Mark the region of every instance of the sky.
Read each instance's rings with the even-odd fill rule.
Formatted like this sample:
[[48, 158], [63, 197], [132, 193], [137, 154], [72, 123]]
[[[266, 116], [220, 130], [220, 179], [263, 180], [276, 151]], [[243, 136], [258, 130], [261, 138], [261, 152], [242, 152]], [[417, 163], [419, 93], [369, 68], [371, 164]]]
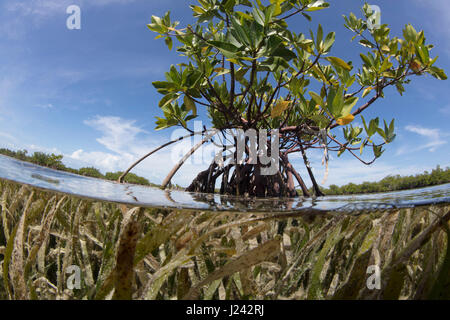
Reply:
[[[163, 115], [157, 104], [161, 97], [151, 85], [153, 81], [164, 80], [164, 74], [170, 66], [185, 61], [173, 51], [169, 51], [162, 40], [154, 40], [156, 35], [146, 27], [152, 15], [162, 16], [167, 11], [171, 10], [171, 17], [183, 26], [194, 21], [189, 5], [197, 1], [172, 0], [23, 0], [1, 0], [0, 5], [0, 147], [57, 153], [64, 155], [64, 164], [75, 168], [94, 166], [103, 172], [124, 170], [136, 159], [180, 133], [173, 128], [155, 132], [155, 116]], [[413, 78], [402, 98], [395, 90], [387, 90], [385, 99], [378, 102], [365, 113], [369, 119], [378, 116], [389, 121], [395, 117], [397, 139], [387, 147], [382, 157], [369, 167], [346, 155], [330, 158], [328, 178], [321, 184], [326, 187], [332, 184], [341, 185], [351, 182], [376, 181], [388, 175], [411, 175], [435, 168], [450, 166], [449, 137], [450, 106], [449, 83], [427, 76]], [[428, 42], [436, 45], [431, 54], [440, 56], [436, 65], [450, 73], [450, 0], [373, 0], [368, 3], [380, 6], [382, 23], [388, 24], [392, 35], [401, 36], [401, 29], [409, 22], [418, 30], [424, 30]], [[361, 61], [358, 55], [363, 48], [350, 40], [353, 35], [344, 26], [342, 15], [352, 12], [361, 17], [362, 0], [333, 0], [329, 9], [313, 13], [311, 24], [301, 17], [288, 21], [292, 30], [309, 34], [309, 29], [316, 30], [319, 22], [326, 32], [336, 31], [336, 43], [330, 53], [360, 66]], [[133, 171], [155, 183], [160, 183], [191, 143], [165, 150], [146, 160]], [[209, 164], [195, 159], [183, 166], [172, 182], [185, 186]], [[68, 30], [66, 23], [70, 15], [66, 11], [71, 4], [81, 8], [81, 30]], [[310, 154], [316, 178], [320, 183], [325, 176], [321, 153]], [[307, 181], [300, 154], [290, 159]], [[356, 123], [362, 123], [358, 116]]]

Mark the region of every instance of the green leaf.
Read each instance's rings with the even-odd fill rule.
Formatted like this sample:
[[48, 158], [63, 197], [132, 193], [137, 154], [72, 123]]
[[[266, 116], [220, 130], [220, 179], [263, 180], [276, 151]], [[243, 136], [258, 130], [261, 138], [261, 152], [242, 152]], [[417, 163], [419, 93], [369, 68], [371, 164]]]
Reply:
[[171, 103], [177, 99], [178, 99], [179, 95], [180, 94], [175, 93], [171, 93], [166, 95], [160, 100], [159, 105], [160, 108], [163, 108]]
[[337, 66], [346, 70], [351, 71], [353, 67], [351, 66], [341, 59], [337, 57], [327, 57], [326, 60], [328, 60], [333, 66]]
[[360, 40], [359, 43], [363, 46], [370, 48], [375, 48], [375, 45], [371, 42], [367, 40], [363, 39], [364, 40]]
[[309, 92], [309, 93], [311, 97], [316, 103], [317, 104], [321, 106], [325, 105], [324, 104], [322, 97], [316, 93], [312, 91]]
[[345, 116], [346, 116], [350, 114], [353, 107], [355, 106], [359, 99], [358, 97], [352, 97], [350, 98], [345, 100], [343, 109], [342, 110], [342, 115]]
[[224, 56], [228, 58], [232, 58], [236, 59], [238, 57], [236, 53], [239, 51], [239, 48], [230, 43], [226, 42], [218, 41], [209, 41], [208, 43], [213, 46], [220, 50], [223, 54]]
[[382, 157], [381, 156], [384, 152], [384, 150], [382, 150], [382, 146], [379, 146], [373, 145], [373, 151], [376, 158]]
[[231, 16], [231, 21], [232, 27], [231, 32], [235, 39], [239, 42], [248, 46], [252, 46], [253, 48], [254, 43], [252, 43], [251, 38], [247, 29], [240, 25], [240, 24], [237, 19], [233, 16]]
[[206, 12], [202, 7], [198, 6], [191, 6], [191, 10], [192, 9], [194, 13], [196, 13], [200, 15], [204, 14]]
[[270, 71], [272, 72], [276, 72], [281, 70], [286, 69], [290, 67], [287, 61], [284, 59], [280, 57], [271, 57], [261, 63], [261, 66], [267, 66]]
[[173, 41], [171, 37], [169, 36], [165, 38], [165, 42], [167, 46], [170, 49], [168, 50], [172, 50], [173, 46]]
[[253, 20], [253, 17], [250, 15], [243, 12], [236, 12], [240, 17], [248, 20]]
[[387, 141], [386, 135], [384, 131], [380, 128], [378, 128], [376, 129], [379, 135], [386, 141]]
[[236, 4], [236, 0], [226, 0], [225, 4], [224, 5], [225, 10], [231, 12], [232, 12]]
[[191, 260], [194, 255], [188, 254], [186, 249], [182, 249], [166, 264], [157, 270], [152, 276], [149, 281], [144, 288], [149, 290], [142, 293], [141, 299], [151, 300], [155, 300], [160, 290], [163, 285], [174, 271], [174, 270], [179, 269], [182, 265], [187, 263]]
[[184, 100], [184, 104], [186, 105], [186, 109], [192, 111], [192, 112], [194, 116], [197, 115], [197, 110], [195, 102], [189, 97], [189, 96], [185, 95]]
[[372, 67], [373, 67], [373, 63], [372, 63], [371, 59], [370, 59], [365, 55], [361, 53], [360, 56], [363, 61], [367, 66]]
[[419, 57], [422, 64], [426, 65], [428, 64], [430, 59], [428, 49], [427, 50], [426, 46], [423, 46], [416, 44], [415, 43], [416, 52], [417, 52]]
[[363, 96], [363, 98], [367, 96], [373, 89], [376, 89], [373, 87], [369, 87], [367, 88], [363, 91], [362, 98]]
[[366, 132], [367, 134], [369, 132], [366, 122], [363, 116], [361, 116], [362, 122], [363, 120], [363, 125]]
[[304, 10], [310, 12], [315, 11], [322, 10], [330, 6], [329, 5], [329, 4], [322, 1], [316, 1], [313, 3], [308, 5], [306, 10]]
[[410, 41], [415, 42], [417, 39], [417, 32], [410, 23], [405, 28], [403, 32], [404, 37], [406, 41]]
[[215, 77], [230, 73], [230, 69], [220, 68], [215, 68], [217, 69], [213, 69], [215, 70], [213, 71], [217, 73]]
[[390, 124], [389, 127], [389, 134], [390, 134], [394, 133], [395, 127], [395, 119], [393, 119]]
[[273, 16], [275, 16], [275, 17], [281, 14], [282, 12], [281, 5], [285, 0], [271, 0], [269, 1], [274, 5], [274, 9]]
[[265, 18], [264, 25], [267, 26], [273, 21], [274, 11], [275, 9], [273, 5], [265, 9]]
[[371, 120], [369, 124], [369, 133], [368, 131], [369, 137], [375, 134], [379, 124], [379, 119], [378, 117], [376, 118]]
[[395, 120], [394, 118], [388, 126], [385, 120], [384, 123], [385, 126], [384, 131], [384, 136], [386, 143], [390, 143], [393, 142], [396, 136], [394, 133], [395, 128], [394, 130], [395, 124], [394, 126]]
[[186, 122], [187, 122], [198, 117], [197, 115], [191, 115], [187, 116], [184, 120]]
[[384, 77], [395, 79], [396, 77], [394, 73], [390, 71], [386, 71], [388, 72], [383, 72], [382, 75]]
[[299, 45], [302, 49], [311, 54], [314, 54], [314, 43], [311, 39], [307, 39], [300, 42]]
[[428, 64], [429, 66], [433, 66], [436, 61], [437, 61], [438, 57], [437, 55], [436, 57], [432, 59], [430, 57], [430, 62]]
[[289, 61], [296, 58], [297, 57], [295, 53], [292, 51], [288, 49], [283, 47], [280, 47], [274, 51], [272, 55], [276, 57], [280, 57], [287, 61]]
[[329, 51], [334, 43], [335, 41], [335, 32], [332, 32], [328, 34], [324, 42], [323, 46], [323, 50], [325, 53]]
[[383, 65], [382, 63], [380, 70], [380, 73], [382, 73], [387, 70], [393, 67], [393, 65], [389, 60], [389, 58], [387, 58], [383, 61]]
[[266, 26], [265, 19], [265, 14], [260, 9], [255, 6], [253, 9], [252, 14], [252, 15], [256, 22], [262, 26]]
[[163, 22], [161, 18], [156, 16], [152, 16], [151, 18], [151, 22], [153, 23], [147, 25], [150, 30], [159, 33], [165, 33], [169, 30], [167, 28], [163, 23]]
[[[163, 118], [157, 117], [156, 116], [157, 121], [156, 122], [157, 127], [154, 129], [157, 131], [170, 127], [171, 125], [168, 124], [168, 120]], [[173, 125], [175, 125], [174, 123]]]
[[316, 38], [316, 43], [317, 49], [318, 47], [321, 52], [322, 48], [323, 33], [323, 29], [321, 25], [321, 24], [319, 24], [317, 33]]
[[230, 58], [226, 59], [226, 60], [234, 64], [241, 65], [240, 61], [234, 58]]
[[431, 75], [439, 80], [447, 80], [448, 78], [443, 69], [442, 69], [435, 67], [429, 67], [430, 71], [429, 72]]
[[329, 123], [329, 119], [325, 116], [322, 114], [316, 114], [310, 117], [310, 119], [314, 121], [317, 125], [318, 126], [322, 129], [326, 127]]
[[162, 81], [156, 81], [151, 84], [157, 89], [157, 90], [159, 93], [164, 94], [168, 94], [168, 93], [177, 91], [178, 89], [177, 85], [172, 82]]
[[337, 91], [335, 96], [332, 102], [332, 105], [328, 107], [335, 118], [339, 118], [339, 117], [341, 114], [344, 104], [344, 92], [343, 94], [344, 88], [342, 87], [340, 87]]
[[303, 12], [302, 13], [302, 14], [307, 20], [311, 22], [312, 20], [311, 16], [310, 16], [307, 14]]
[[396, 85], [397, 91], [401, 94], [399, 95], [403, 95], [403, 92], [405, 92], [405, 88], [404, 87], [401, 83], [397, 82]]
[[388, 45], [383, 45], [381, 48], [382, 51], [387, 54], [390, 53], [391, 49]]

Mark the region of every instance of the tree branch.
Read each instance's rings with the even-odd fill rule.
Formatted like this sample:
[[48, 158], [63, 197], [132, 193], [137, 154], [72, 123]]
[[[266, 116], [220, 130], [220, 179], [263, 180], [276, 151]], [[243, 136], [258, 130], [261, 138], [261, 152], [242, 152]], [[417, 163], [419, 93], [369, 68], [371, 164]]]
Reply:
[[168, 142], [153, 150], [144, 156], [142, 157], [134, 163], [118, 178], [117, 182], [122, 183], [126, 175], [136, 166], [144, 160], [151, 155], [164, 148], [172, 144], [187, 138], [189, 138], [197, 134], [202, 134], [206, 132], [206, 130], [205, 130], [201, 132], [194, 132], [188, 135], [176, 139]]
[[175, 174], [189, 157], [196, 151], [205, 143], [209, 140], [210, 140], [213, 135], [218, 131], [213, 129], [212, 134], [207, 134], [205, 138], [191, 149], [188, 153], [184, 155], [184, 156], [175, 166], [169, 173], [162, 183], [162, 186], [161, 184], [162, 189], [165, 189]]

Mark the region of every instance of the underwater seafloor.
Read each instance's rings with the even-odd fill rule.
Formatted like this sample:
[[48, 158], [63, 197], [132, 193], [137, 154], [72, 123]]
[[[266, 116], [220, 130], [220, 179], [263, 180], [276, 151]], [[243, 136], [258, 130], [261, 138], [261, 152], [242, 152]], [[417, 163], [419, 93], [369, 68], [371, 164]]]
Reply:
[[[0, 194], [1, 208], [0, 231], [0, 299], [232, 299], [270, 299], [450, 299], [450, 216], [449, 185], [391, 194], [350, 197], [331, 197], [314, 201], [298, 199], [289, 201], [264, 199], [252, 201], [179, 192], [149, 191], [162, 193], [163, 197], [154, 199], [155, 205], [120, 198], [114, 203], [105, 199], [114, 188], [127, 188], [124, 197], [145, 197], [145, 187], [130, 186], [98, 181], [31, 165], [0, 156]], [[86, 190], [86, 185], [98, 183], [97, 189]]]

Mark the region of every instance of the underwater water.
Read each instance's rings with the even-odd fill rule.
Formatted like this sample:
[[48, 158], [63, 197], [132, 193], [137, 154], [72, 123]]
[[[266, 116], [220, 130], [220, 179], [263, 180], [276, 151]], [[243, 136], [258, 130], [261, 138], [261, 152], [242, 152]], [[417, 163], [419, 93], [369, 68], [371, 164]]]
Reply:
[[0, 242], [0, 299], [231, 299], [450, 299], [450, 185], [381, 194], [327, 197], [315, 199], [249, 199], [190, 193], [115, 183], [61, 172], [0, 156], [0, 193], [1, 197]]

